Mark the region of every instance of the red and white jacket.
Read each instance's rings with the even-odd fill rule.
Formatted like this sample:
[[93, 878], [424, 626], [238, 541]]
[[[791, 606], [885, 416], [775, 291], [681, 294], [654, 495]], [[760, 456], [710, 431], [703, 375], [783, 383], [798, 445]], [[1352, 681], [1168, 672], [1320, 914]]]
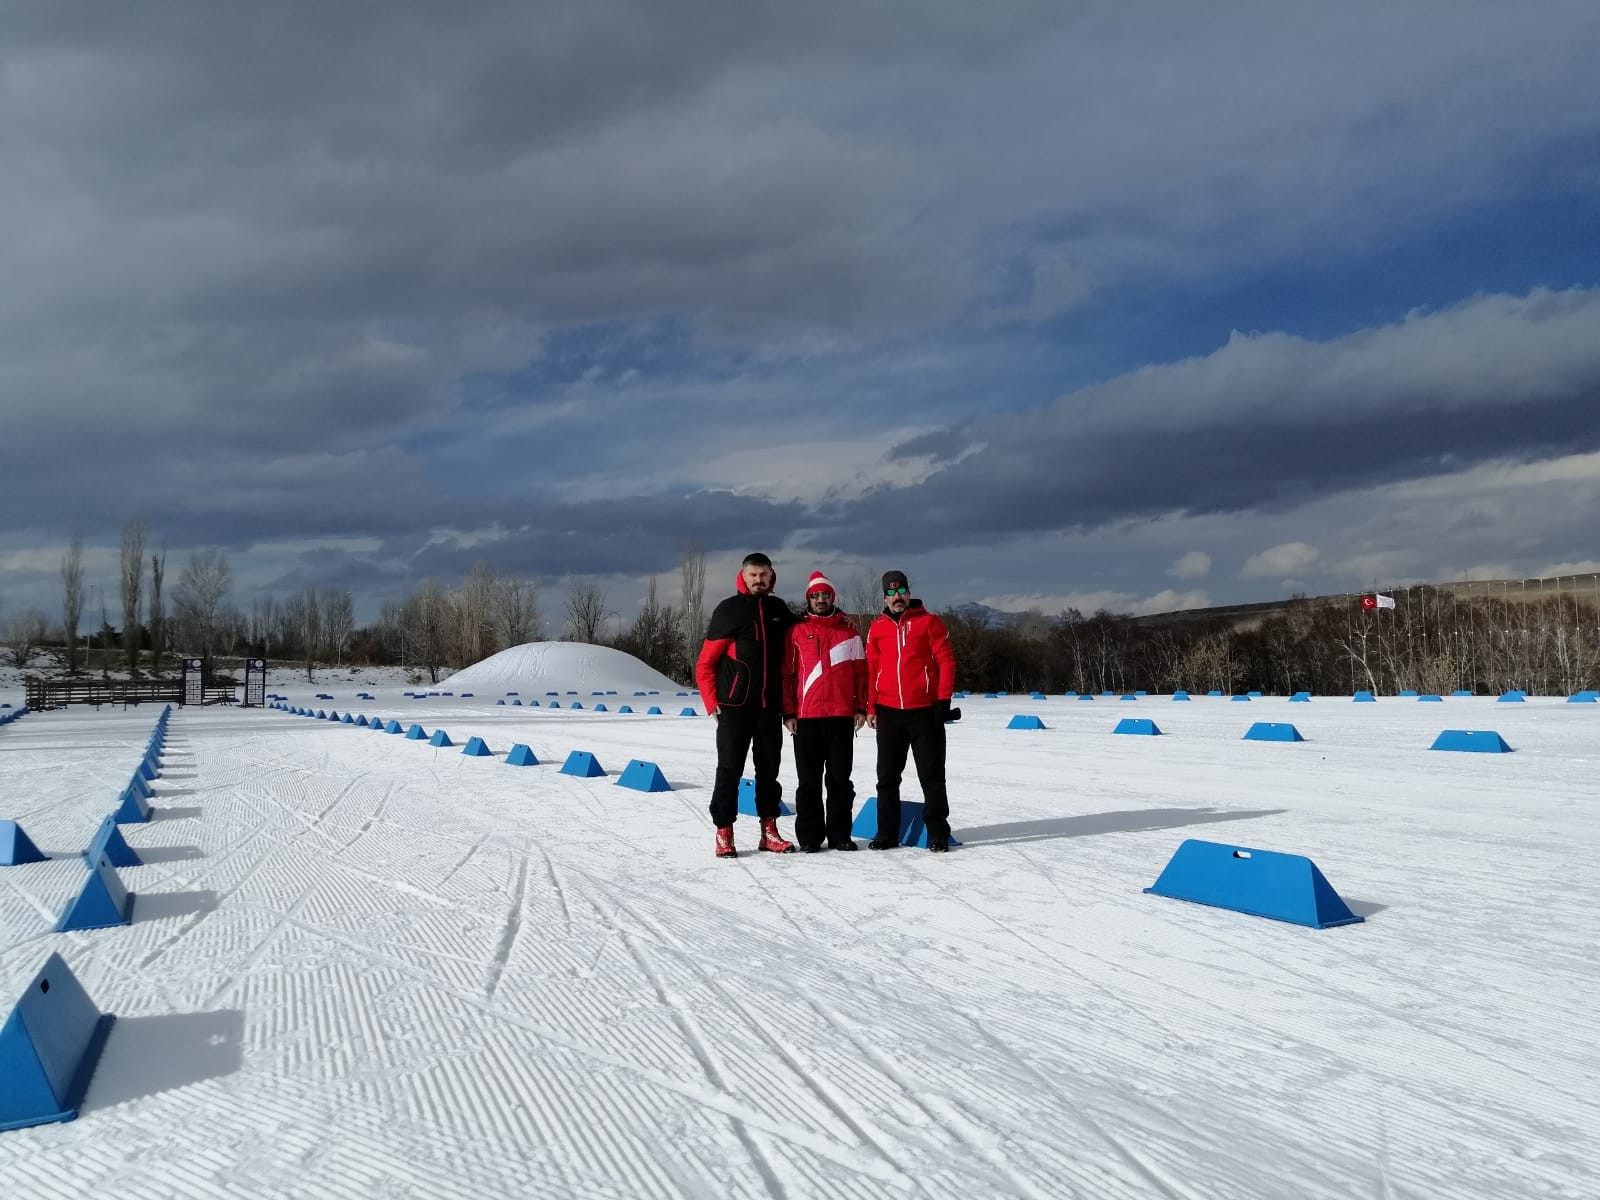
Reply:
[[879, 615], [869, 627], [866, 648], [868, 679], [868, 712], [875, 712], [880, 706], [898, 709], [920, 709], [953, 697], [956, 660], [943, 622], [914, 599], [898, 620], [886, 612]]
[[790, 718], [852, 717], [867, 712], [865, 652], [863, 642], [849, 618], [837, 612], [825, 618], [808, 612], [789, 632], [783, 675], [783, 717]]

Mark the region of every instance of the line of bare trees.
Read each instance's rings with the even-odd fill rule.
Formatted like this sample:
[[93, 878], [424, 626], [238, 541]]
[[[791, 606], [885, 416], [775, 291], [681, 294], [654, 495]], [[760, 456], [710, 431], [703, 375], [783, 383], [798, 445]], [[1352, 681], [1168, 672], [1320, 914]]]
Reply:
[[1073, 609], [1053, 618], [1029, 613], [995, 627], [960, 612], [944, 614], [958, 658], [958, 687], [988, 691], [1196, 691], [1345, 694], [1361, 688], [1389, 694], [1408, 690], [1439, 695], [1462, 689], [1492, 695], [1518, 687], [1534, 694], [1561, 695], [1600, 685], [1600, 606], [1572, 595], [1523, 603], [1490, 595], [1464, 596], [1449, 588], [1420, 587], [1405, 590], [1405, 602], [1390, 610], [1363, 610], [1358, 595], [1297, 600], [1251, 626], [1240, 628], [1226, 620], [1201, 618], [1157, 624], [1103, 611], [1087, 617]]
[[[117, 651], [129, 674], [137, 677], [146, 661], [152, 670], [161, 671], [165, 656], [175, 647], [207, 657], [225, 649], [231, 612], [226, 605], [233, 575], [223, 552], [212, 549], [195, 551], [184, 566], [168, 614], [166, 589], [166, 548], [148, 554], [148, 613], [145, 608], [148, 532], [144, 520], [136, 519], [124, 523], [114, 586], [94, 583], [86, 566], [83, 536], [73, 536], [60, 562], [61, 624], [53, 629], [46, 614], [34, 607], [9, 613], [0, 624], [0, 639], [12, 666], [25, 668], [52, 646], [60, 647], [63, 664], [70, 676], [84, 671], [87, 650]], [[81, 627], [90, 595], [101, 597], [99, 630], [86, 631]], [[121, 627], [112, 626], [107, 597], [121, 599]], [[105, 653], [101, 654], [101, 670], [106, 670]]]

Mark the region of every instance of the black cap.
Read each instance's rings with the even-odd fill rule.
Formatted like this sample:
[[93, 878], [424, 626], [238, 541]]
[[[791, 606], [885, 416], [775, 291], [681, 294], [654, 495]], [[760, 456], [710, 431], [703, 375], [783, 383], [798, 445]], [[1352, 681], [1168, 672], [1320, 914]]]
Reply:
[[909, 582], [906, 575], [899, 571], [888, 571], [882, 575], [882, 590], [886, 595], [891, 589], [904, 588], [909, 588]]

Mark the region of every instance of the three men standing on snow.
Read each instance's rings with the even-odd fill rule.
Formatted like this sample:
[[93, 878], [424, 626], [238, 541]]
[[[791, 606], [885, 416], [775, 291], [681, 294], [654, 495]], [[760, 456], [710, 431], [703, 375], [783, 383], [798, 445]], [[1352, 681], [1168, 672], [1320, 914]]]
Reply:
[[857, 849], [850, 836], [854, 790], [850, 780], [854, 734], [865, 722], [877, 731], [879, 832], [868, 845], [877, 851], [899, 845], [900, 784], [908, 754], [913, 758], [924, 797], [928, 847], [935, 851], [948, 851], [950, 830], [945, 771], [945, 723], [950, 717], [955, 665], [945, 625], [911, 596], [905, 574], [894, 570], [883, 575], [884, 610], [870, 625], [865, 649], [850, 620], [835, 608], [833, 585], [818, 571], [808, 581], [805, 615], [797, 619], [773, 591], [776, 576], [769, 557], [758, 553], [746, 556], [737, 579], [737, 592], [714, 609], [695, 672], [707, 713], [717, 718], [717, 767], [710, 805], [718, 857], [736, 857], [733, 835], [740, 779], [747, 755], [754, 756], [755, 804], [761, 828], [758, 850], [789, 852], [795, 848], [776, 829], [783, 785], [777, 779], [784, 725], [794, 734], [797, 775], [796, 836], [805, 851]]

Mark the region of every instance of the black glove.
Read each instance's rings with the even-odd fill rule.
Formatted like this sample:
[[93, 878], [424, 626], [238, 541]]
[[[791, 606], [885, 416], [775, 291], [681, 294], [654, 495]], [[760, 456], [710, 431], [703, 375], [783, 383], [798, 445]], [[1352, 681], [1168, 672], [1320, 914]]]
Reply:
[[950, 699], [941, 699], [938, 704], [942, 721], [948, 723], [959, 721], [961, 717], [961, 709], [953, 708]]

